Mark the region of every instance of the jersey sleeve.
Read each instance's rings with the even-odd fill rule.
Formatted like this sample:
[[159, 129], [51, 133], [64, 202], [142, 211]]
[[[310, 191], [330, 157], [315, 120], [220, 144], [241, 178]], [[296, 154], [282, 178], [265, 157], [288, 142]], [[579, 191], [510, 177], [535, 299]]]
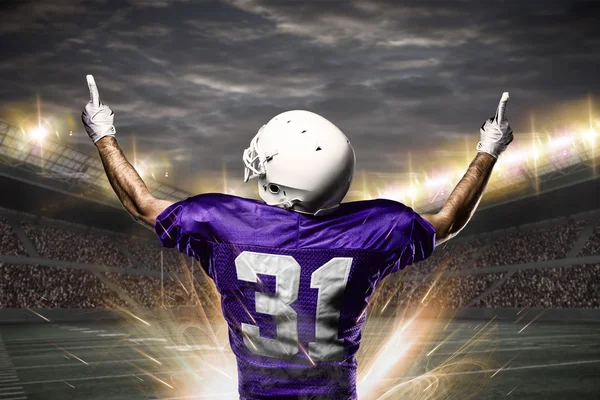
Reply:
[[401, 211], [402, 215], [401, 218], [404, 222], [403, 226], [399, 225], [394, 227], [391, 231], [396, 237], [391, 240], [395, 242], [393, 251], [390, 254], [389, 263], [385, 275], [396, 272], [403, 269], [407, 266], [420, 262], [430, 256], [435, 248], [436, 234], [435, 228], [412, 209], [408, 207]]
[[170, 248], [176, 248], [182, 253], [194, 258], [198, 260], [207, 273], [211, 276], [210, 269], [210, 263], [211, 259], [210, 255], [212, 238], [211, 231], [211, 218], [216, 217], [210, 212], [211, 206], [209, 199], [202, 195], [198, 195], [173, 204], [163, 211], [157, 218], [155, 224], [155, 231], [163, 247]]

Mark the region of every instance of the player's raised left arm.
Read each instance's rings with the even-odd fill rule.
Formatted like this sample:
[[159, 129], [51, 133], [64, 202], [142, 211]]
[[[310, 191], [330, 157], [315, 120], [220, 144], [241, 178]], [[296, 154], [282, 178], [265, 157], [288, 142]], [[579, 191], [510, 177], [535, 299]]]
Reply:
[[508, 100], [508, 93], [504, 93], [499, 103], [495, 117], [487, 120], [481, 128], [481, 139], [477, 147], [478, 153], [470, 165], [463, 177], [452, 192], [441, 210], [436, 214], [426, 214], [422, 215], [436, 230], [436, 246], [457, 235], [466, 225], [477, 208], [498, 157], [513, 140], [513, 133], [505, 114], [506, 105]]
[[111, 185], [124, 207], [136, 220], [154, 231], [154, 224], [158, 215], [169, 206], [172, 202], [154, 198], [135, 169], [128, 161], [119, 146], [115, 137], [116, 130], [113, 125], [114, 119], [114, 114], [108, 106], [100, 102], [97, 86], [92, 76], [88, 74], [87, 79], [90, 92], [90, 101], [83, 110], [82, 119], [86, 131], [98, 149], [106, 174]]

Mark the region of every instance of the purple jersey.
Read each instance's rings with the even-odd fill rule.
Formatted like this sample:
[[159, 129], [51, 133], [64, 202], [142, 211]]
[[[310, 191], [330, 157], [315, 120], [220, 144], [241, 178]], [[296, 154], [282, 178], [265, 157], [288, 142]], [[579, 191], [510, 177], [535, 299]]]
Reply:
[[387, 275], [428, 257], [434, 249], [435, 229], [410, 208], [390, 200], [377, 200], [343, 203], [331, 214], [319, 217], [301, 214], [252, 200], [221, 194], [203, 194], [175, 203], [162, 212], [156, 222], [156, 231], [164, 247], [176, 247], [182, 252], [197, 259], [215, 282], [222, 299], [222, 310], [229, 327], [230, 344], [237, 358], [239, 390], [242, 399], [356, 399], [356, 361], [367, 304], [378, 282]]

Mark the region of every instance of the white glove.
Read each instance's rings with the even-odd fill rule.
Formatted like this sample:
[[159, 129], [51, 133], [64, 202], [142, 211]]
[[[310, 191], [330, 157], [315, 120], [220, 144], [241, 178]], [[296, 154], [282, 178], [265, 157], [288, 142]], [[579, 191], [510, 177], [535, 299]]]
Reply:
[[90, 94], [90, 101], [85, 107], [82, 113], [82, 121], [86, 131], [94, 143], [106, 136], [115, 136], [116, 130], [113, 124], [114, 120], [114, 113], [107, 105], [100, 103], [99, 94], [94, 78], [91, 74], [86, 76]]
[[505, 115], [506, 106], [509, 96], [509, 92], [504, 92], [498, 106], [495, 117], [487, 120], [480, 129], [480, 141], [477, 146], [477, 151], [487, 153], [496, 158], [502, 153], [513, 140], [513, 131]]

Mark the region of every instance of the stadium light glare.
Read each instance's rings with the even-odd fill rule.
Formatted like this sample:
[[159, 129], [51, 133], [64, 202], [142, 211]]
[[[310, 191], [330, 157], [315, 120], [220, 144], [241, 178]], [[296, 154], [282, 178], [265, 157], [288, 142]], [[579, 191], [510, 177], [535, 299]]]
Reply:
[[501, 159], [503, 165], [514, 164], [521, 162], [527, 159], [527, 155], [526, 152], [520, 151], [512, 151], [508, 151], [500, 157], [500, 161]]
[[[403, 199], [403, 194], [407, 192], [397, 187], [391, 187], [383, 190], [378, 190], [377, 193], [377, 197], [380, 198], [394, 200], [398, 201], [402, 199]], [[371, 199], [371, 198], [370, 194], [367, 195], [370, 196], [366, 199]]]
[[142, 165], [135, 164], [134, 167], [134, 168], [140, 176], [141, 177], [143, 177], [146, 171], [145, 167]]
[[48, 134], [48, 133], [47, 129], [40, 125], [29, 132], [29, 138], [36, 141], [40, 142], [44, 140], [44, 139]]
[[552, 149], [560, 149], [566, 147], [568, 147], [572, 145], [575, 139], [571, 136], [561, 136], [563, 137], [550, 138], [548, 142], [548, 147]]
[[441, 186], [450, 184], [450, 178], [447, 176], [441, 176], [435, 178], [427, 179], [424, 184], [426, 187], [433, 188]]
[[533, 157], [534, 161], [537, 161], [540, 157], [542, 153], [534, 143], [534, 145], [532, 149], [531, 156]]
[[583, 136], [583, 140], [588, 143], [592, 145], [596, 144], [595, 143], [596, 138], [598, 135], [596, 131], [593, 127], [589, 127], [591, 128], [584, 132]]
[[411, 185], [411, 186], [408, 190], [408, 195], [411, 199], [413, 202], [416, 198], [418, 193], [416, 188], [415, 187]]

